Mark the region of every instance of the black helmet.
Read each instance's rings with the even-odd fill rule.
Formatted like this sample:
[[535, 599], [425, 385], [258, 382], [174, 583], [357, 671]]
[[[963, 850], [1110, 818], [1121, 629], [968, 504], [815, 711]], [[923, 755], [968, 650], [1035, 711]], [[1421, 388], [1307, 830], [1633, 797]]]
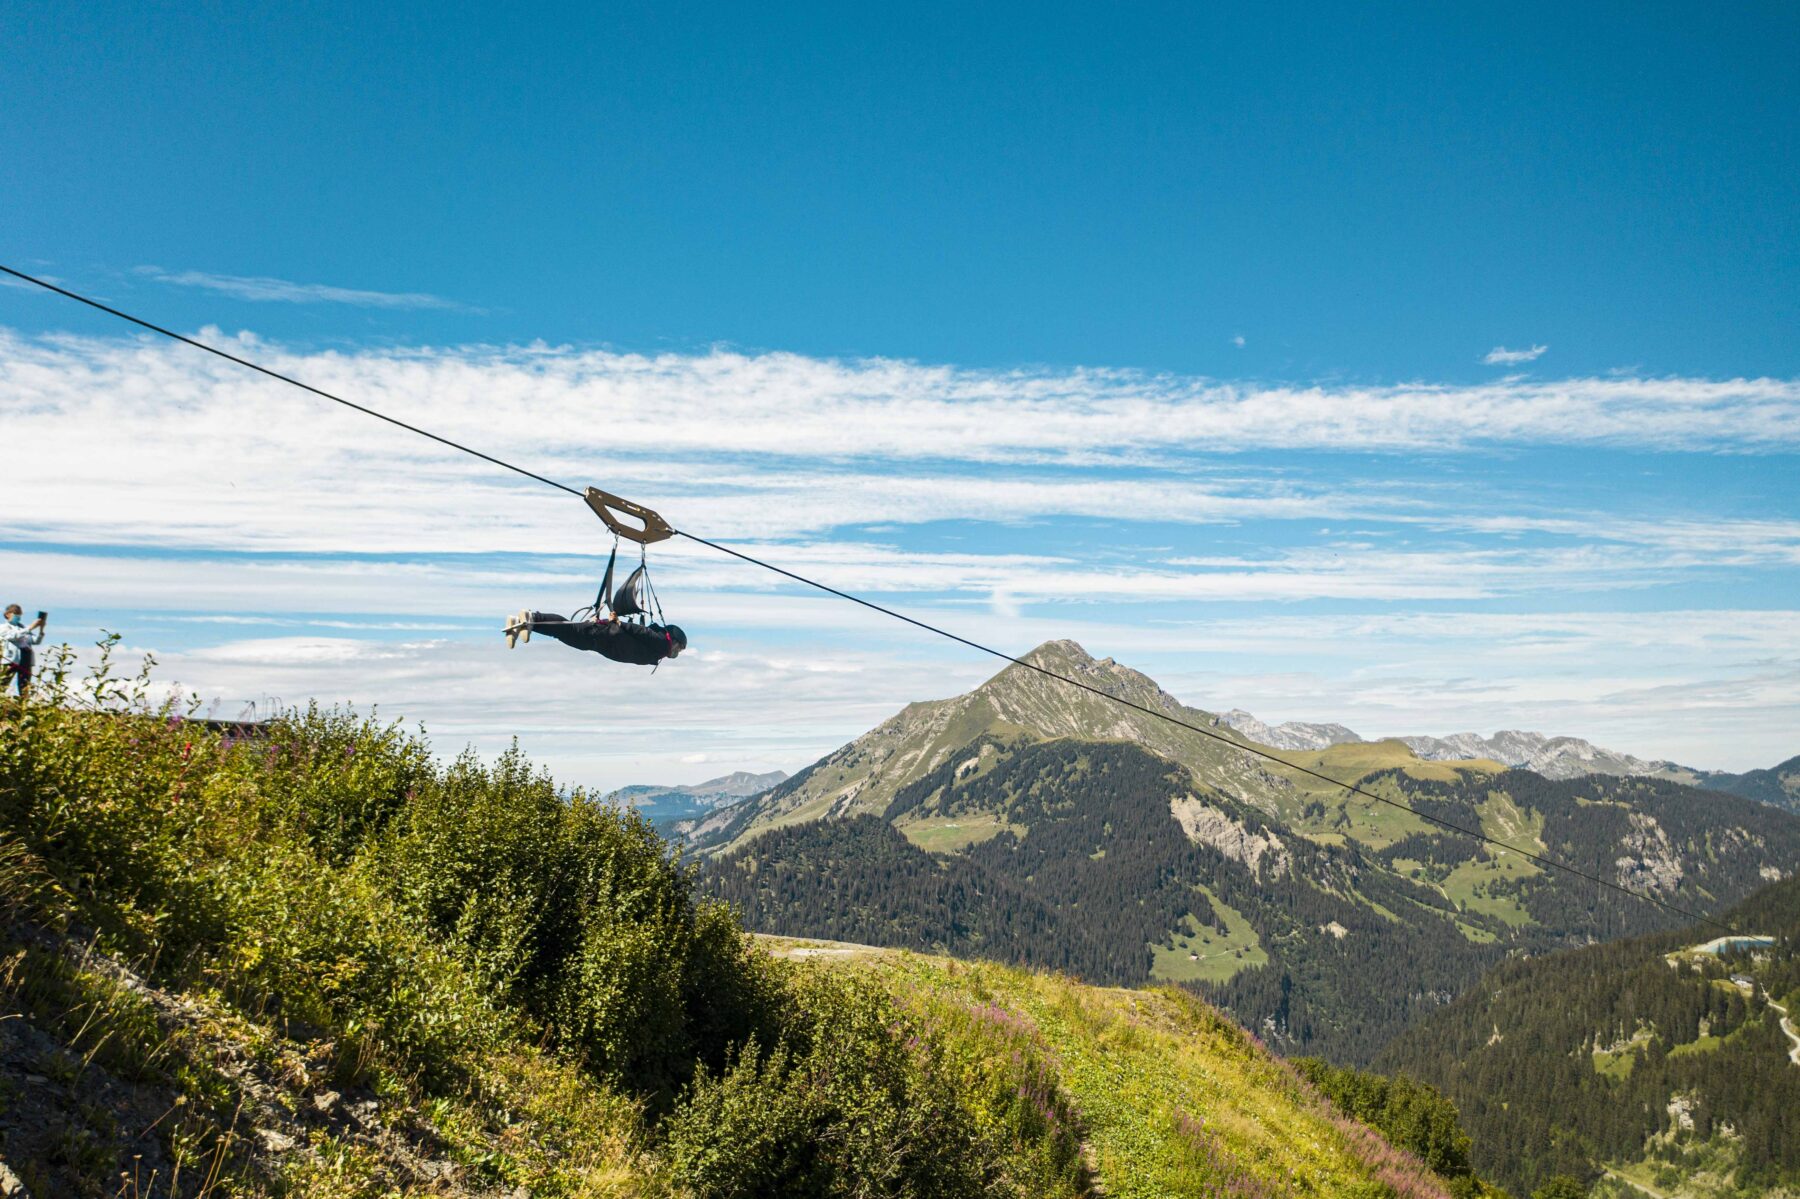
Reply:
[[668, 655], [671, 659], [687, 648], [688, 642], [686, 635], [679, 626], [668, 625], [665, 630], [670, 640], [670, 651]]

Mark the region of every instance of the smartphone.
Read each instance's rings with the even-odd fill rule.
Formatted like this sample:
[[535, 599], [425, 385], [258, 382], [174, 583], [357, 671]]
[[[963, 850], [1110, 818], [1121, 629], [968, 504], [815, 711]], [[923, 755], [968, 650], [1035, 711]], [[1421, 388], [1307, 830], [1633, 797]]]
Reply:
[[37, 621], [42, 622], [47, 620], [47, 611], [40, 610], [37, 614]]

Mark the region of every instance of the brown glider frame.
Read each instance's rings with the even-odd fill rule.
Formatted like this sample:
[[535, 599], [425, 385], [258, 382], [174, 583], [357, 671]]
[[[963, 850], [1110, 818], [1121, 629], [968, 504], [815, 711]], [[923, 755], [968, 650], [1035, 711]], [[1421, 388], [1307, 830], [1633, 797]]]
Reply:
[[[584, 498], [587, 504], [614, 533], [623, 538], [642, 544], [648, 544], [668, 539], [676, 532], [657, 512], [634, 502], [594, 487], [590, 486], [585, 489]], [[637, 527], [625, 520], [624, 516], [634, 517], [643, 527]]]

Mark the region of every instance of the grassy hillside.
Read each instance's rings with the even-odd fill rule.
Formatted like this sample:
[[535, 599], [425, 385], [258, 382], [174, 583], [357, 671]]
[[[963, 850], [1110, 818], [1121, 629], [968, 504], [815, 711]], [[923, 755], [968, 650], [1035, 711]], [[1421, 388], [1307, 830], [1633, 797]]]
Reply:
[[1800, 1033], [1787, 1016], [1800, 1005], [1800, 879], [1766, 887], [1724, 917], [1746, 934], [1764, 934], [1774, 942], [1719, 954], [1719, 930], [1707, 925], [1501, 965], [1457, 1001], [1404, 1035], [1383, 1056], [1382, 1065], [1441, 1086], [1461, 1107], [1476, 1139], [1476, 1162], [1519, 1188], [1558, 1172], [1597, 1179], [1604, 1193], [1625, 1196], [1649, 1189], [1700, 1197], [1800, 1195]]
[[778, 953], [812, 955], [875, 978], [908, 1009], [927, 1013], [930, 1021], [991, 1023], [1055, 1069], [1045, 1081], [1083, 1121], [1085, 1153], [1109, 1195], [1145, 1197], [1192, 1194], [1259, 1195], [1430, 1195], [1450, 1187], [1460, 1194], [1481, 1192], [1457, 1157], [1451, 1171], [1459, 1183], [1433, 1176], [1413, 1154], [1394, 1149], [1365, 1126], [1342, 1116], [1302, 1075], [1207, 1005], [1182, 991], [1088, 987], [1056, 975], [838, 943], [774, 938]]
[[515, 753], [493, 764], [433, 761], [421, 740], [391, 726], [315, 711], [290, 715], [247, 738], [145, 703], [146, 682], [99, 672], [78, 687], [54, 659], [34, 704], [0, 709], [0, 1184], [43, 1196], [397, 1195], [886, 1196], [1281, 1195], [1434, 1196], [1478, 1190], [1470, 1176], [1440, 1177], [1331, 1105], [1217, 1014], [1184, 994], [1095, 990], [1061, 978], [908, 957], [798, 963], [757, 947], [635, 816], [559, 790]]

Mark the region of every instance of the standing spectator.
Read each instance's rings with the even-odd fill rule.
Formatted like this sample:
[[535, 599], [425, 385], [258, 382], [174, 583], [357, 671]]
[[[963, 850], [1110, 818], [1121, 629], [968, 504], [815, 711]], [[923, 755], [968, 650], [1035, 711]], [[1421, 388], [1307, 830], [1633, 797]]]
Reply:
[[4, 610], [4, 623], [0, 623], [0, 649], [3, 653], [3, 663], [0, 667], [0, 698], [9, 693], [16, 680], [21, 700], [28, 695], [35, 661], [34, 647], [42, 643], [48, 618], [42, 612], [29, 626], [22, 623], [23, 609], [17, 604], [10, 604]]

